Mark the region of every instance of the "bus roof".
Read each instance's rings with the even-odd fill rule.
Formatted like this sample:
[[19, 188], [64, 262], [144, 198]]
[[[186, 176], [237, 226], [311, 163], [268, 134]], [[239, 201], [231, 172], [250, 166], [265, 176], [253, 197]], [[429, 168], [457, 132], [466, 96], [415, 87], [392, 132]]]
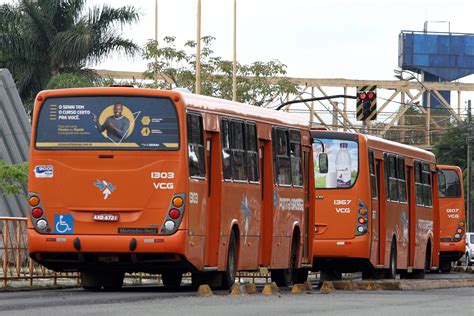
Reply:
[[314, 128], [312, 128], [311, 131], [316, 132], [330, 133], [348, 135], [358, 135], [361, 137], [366, 137], [369, 147], [379, 150], [388, 152], [397, 153], [401, 153], [407, 157], [416, 158], [435, 163], [435, 155], [428, 151], [412, 146], [388, 140], [381, 138], [375, 136], [358, 133], [349, 132], [333, 131], [326, 131]]
[[435, 163], [436, 159], [435, 160], [435, 155], [431, 152], [412, 146], [373, 136], [369, 135], [363, 135], [367, 138], [369, 146], [376, 149], [387, 151], [403, 153], [406, 156], [414, 158], [419, 158], [423, 160]]
[[200, 109], [205, 111], [222, 113], [232, 115], [240, 116], [246, 119], [262, 120], [271, 121], [287, 125], [297, 126], [304, 128], [309, 128], [309, 122], [303, 117], [293, 113], [283, 112], [242, 103], [222, 99], [179, 91], [175, 91], [181, 95], [186, 105], [191, 108]]

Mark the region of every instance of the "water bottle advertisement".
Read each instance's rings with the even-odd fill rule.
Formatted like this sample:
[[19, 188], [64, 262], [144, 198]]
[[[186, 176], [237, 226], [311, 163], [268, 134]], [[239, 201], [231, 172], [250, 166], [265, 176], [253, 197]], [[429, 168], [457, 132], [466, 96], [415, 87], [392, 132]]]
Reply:
[[[326, 139], [319, 139], [313, 143], [315, 170], [315, 188], [349, 188], [353, 186], [357, 178], [358, 170], [358, 143], [350, 140]], [[323, 150], [322, 142], [324, 145], [324, 151], [328, 156], [328, 173], [319, 173], [319, 155]]]

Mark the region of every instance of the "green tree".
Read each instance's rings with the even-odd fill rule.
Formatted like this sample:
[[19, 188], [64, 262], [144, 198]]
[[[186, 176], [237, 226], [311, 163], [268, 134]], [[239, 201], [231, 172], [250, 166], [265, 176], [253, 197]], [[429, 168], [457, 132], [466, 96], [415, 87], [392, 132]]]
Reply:
[[23, 187], [27, 184], [28, 178], [28, 163], [16, 164], [7, 164], [4, 160], [0, 160], [0, 190], [5, 194], [18, 194], [23, 193]]
[[436, 155], [438, 164], [443, 164], [459, 166], [463, 170], [467, 168], [466, 157], [467, 159], [467, 147], [466, 140], [467, 142], [466, 130], [464, 127], [456, 126], [447, 129], [440, 137], [438, 142], [433, 146], [433, 153]]
[[131, 55], [137, 52], [138, 48], [134, 41], [124, 38], [118, 29], [138, 21], [139, 15], [138, 11], [130, 6], [118, 8], [113, 8], [107, 5], [85, 9], [86, 0], [19, 0], [12, 4], [4, 4], [0, 6], [0, 68], [8, 68], [15, 79], [20, 95], [24, 101], [32, 98], [38, 92], [45, 87], [52, 77], [61, 73], [71, 73], [80, 74], [93, 78], [95, 74], [92, 70], [86, 69], [86, 65], [96, 63], [101, 61], [112, 52], [117, 52]]
[[[145, 77], [154, 81], [151, 86], [163, 89], [185, 88], [193, 92], [195, 91], [195, 76], [196, 56], [195, 52], [196, 42], [188, 41], [184, 44], [184, 48], [176, 48], [176, 38], [167, 36], [162, 40], [163, 45], [158, 45], [157, 41], [152, 40], [147, 43], [144, 50], [143, 57], [149, 61]], [[298, 94], [297, 86], [289, 81], [286, 77], [286, 65], [277, 60], [267, 62], [257, 61], [249, 65], [237, 64], [237, 101], [259, 106], [274, 101], [281, 100], [289, 94]], [[215, 55], [211, 47], [212, 42], [215, 38], [208, 36], [201, 38], [201, 94], [228, 99], [232, 99], [232, 62]]]

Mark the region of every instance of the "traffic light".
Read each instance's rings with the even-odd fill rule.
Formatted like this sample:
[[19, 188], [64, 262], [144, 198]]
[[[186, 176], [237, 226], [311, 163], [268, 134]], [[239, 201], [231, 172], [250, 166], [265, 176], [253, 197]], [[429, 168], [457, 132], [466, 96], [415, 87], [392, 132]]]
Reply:
[[376, 91], [376, 86], [364, 86], [358, 89], [357, 96], [357, 111], [356, 115], [358, 120], [362, 121], [367, 120], [372, 113], [374, 113], [370, 118], [370, 120], [375, 120], [377, 115], [376, 114], [376, 98], [377, 100]]

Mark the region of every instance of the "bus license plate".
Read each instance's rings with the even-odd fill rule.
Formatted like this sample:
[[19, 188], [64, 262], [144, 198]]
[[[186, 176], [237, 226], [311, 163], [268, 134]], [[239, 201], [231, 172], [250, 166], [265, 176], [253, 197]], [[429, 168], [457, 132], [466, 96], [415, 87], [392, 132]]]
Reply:
[[119, 220], [119, 216], [116, 214], [94, 214], [93, 219], [95, 221], [96, 221], [115, 222]]

